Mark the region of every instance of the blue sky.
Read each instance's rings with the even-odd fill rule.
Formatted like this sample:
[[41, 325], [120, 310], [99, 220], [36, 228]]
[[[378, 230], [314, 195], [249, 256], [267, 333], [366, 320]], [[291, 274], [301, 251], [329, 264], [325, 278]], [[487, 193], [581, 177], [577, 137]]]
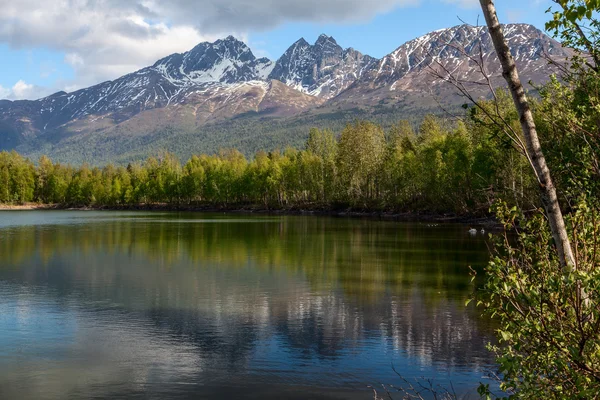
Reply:
[[[460, 24], [459, 18], [472, 24], [483, 23], [478, 0], [174, 0], [162, 3], [158, 0], [77, 0], [40, 2], [36, 0], [0, 0], [0, 58], [3, 62], [0, 71], [0, 98], [33, 99], [61, 90], [70, 91], [114, 78], [151, 64], [159, 58], [172, 53], [188, 50], [200, 41], [212, 40], [232, 34], [248, 43], [256, 55], [276, 59], [294, 42], [302, 37], [313, 43], [321, 32], [332, 36], [344, 47], [351, 47], [375, 57], [382, 57], [407, 41], [431, 31]], [[529, 22], [542, 30], [548, 16], [545, 12], [552, 4], [550, 0], [496, 0], [501, 22]]]

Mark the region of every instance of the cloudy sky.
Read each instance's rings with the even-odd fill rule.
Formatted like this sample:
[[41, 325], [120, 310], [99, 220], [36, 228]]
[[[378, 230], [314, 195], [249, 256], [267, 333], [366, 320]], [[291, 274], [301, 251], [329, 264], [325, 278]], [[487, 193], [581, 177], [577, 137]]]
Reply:
[[[0, 99], [36, 99], [60, 90], [71, 91], [117, 77], [154, 63], [158, 59], [169, 54], [187, 51], [201, 41], [212, 41], [231, 34], [248, 43], [256, 55], [276, 59], [294, 42], [301, 37], [313, 42], [321, 32], [334, 36], [343, 47], [352, 47], [376, 57], [382, 57], [408, 40], [433, 30], [461, 24], [459, 18], [470, 23], [483, 22], [477, 0], [103, 0], [0, 0]], [[542, 29], [548, 15], [544, 12], [551, 4], [550, 0], [496, 0], [502, 22], [529, 22]]]

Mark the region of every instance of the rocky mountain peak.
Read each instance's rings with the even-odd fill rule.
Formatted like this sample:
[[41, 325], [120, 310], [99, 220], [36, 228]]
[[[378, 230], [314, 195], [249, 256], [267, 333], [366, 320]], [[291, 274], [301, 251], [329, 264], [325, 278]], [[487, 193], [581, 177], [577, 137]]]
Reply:
[[229, 84], [264, 79], [266, 68], [270, 72], [271, 61], [264, 59], [257, 59], [246, 44], [232, 36], [218, 40], [213, 43], [207, 42], [200, 43], [188, 52], [181, 54], [175, 54], [158, 61], [153, 68], [163, 75], [168, 81], [178, 86], [202, 83], [216, 82]]
[[335, 39], [332, 37], [325, 34], [321, 34], [316, 41], [314, 46], [319, 47], [339, 47], [339, 46]]
[[334, 38], [326, 35], [325, 34], [321, 34], [315, 43], [312, 48], [316, 55], [318, 60], [327, 64], [327, 58], [339, 59], [342, 55], [344, 50], [341, 46], [340, 47]]
[[294, 43], [277, 61], [269, 78], [279, 80], [287, 85], [305, 93], [326, 99], [334, 97], [346, 88], [360, 76], [365, 66], [373, 61], [372, 57], [364, 56], [358, 52], [345, 50], [339, 45], [333, 37], [323, 34], [318, 37], [315, 43], [311, 45], [303, 38]]
[[286, 52], [293, 51], [294, 49], [303, 48], [309, 48], [310, 46], [310, 44], [306, 41], [304, 37], [302, 37], [299, 39], [290, 46]]
[[211, 65], [222, 60], [228, 60], [244, 62], [249, 62], [255, 60], [256, 58], [248, 46], [243, 42], [238, 40], [231, 35], [225, 39], [219, 39], [213, 43], [207, 42], [201, 43], [188, 52], [184, 54], [187, 72], [204, 69], [209, 65]]
[[[459, 72], [465, 77], [476, 72], [476, 66], [468, 57], [482, 57], [485, 65], [490, 67], [489, 72], [496, 72], [499, 67], [492, 42], [486, 27], [479, 27], [465, 24], [450, 28], [437, 30], [405, 43], [380, 61], [375, 72], [375, 76], [371, 75], [371, 79], [380, 84], [393, 84], [409, 74], [425, 70], [436, 64], [442, 64], [450, 70]], [[557, 42], [533, 26], [526, 24], [511, 24], [503, 26], [507, 42], [518, 65], [522, 69], [526, 69], [533, 63], [542, 62], [545, 56], [565, 56], [569, 53]]]

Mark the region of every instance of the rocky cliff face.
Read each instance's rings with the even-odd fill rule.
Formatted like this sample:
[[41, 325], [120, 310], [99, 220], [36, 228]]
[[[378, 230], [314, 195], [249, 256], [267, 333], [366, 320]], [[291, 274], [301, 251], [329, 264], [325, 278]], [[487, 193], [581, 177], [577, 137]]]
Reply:
[[311, 95], [328, 99], [334, 97], [344, 90], [376, 64], [377, 59], [361, 53], [351, 48], [345, 49], [338, 45], [334, 38], [326, 35], [321, 35], [313, 46], [302, 38], [290, 47], [277, 62], [268, 78], [278, 80], [295, 89]]

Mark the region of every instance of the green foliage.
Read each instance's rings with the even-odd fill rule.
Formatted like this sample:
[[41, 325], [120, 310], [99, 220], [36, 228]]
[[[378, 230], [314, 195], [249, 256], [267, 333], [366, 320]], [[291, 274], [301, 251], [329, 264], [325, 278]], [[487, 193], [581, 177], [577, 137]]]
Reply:
[[75, 132], [66, 127], [64, 134], [48, 137], [41, 137], [23, 143], [16, 149], [19, 153], [37, 160], [41, 155], [46, 155], [56, 161], [78, 165], [87, 162], [94, 166], [102, 166], [110, 162], [125, 166], [131, 162], [143, 162], [150, 155], [155, 155], [165, 151], [175, 154], [181, 160], [186, 160], [199, 153], [216, 154], [223, 148], [235, 148], [249, 158], [261, 150], [268, 152], [278, 148], [283, 149], [289, 146], [299, 149], [305, 145], [311, 127], [325, 127], [339, 134], [346, 124], [358, 120], [367, 119], [387, 129], [400, 119], [409, 117], [413, 123], [417, 124], [427, 112], [440, 112], [434, 101], [423, 99], [425, 103], [406, 104], [402, 102], [384, 106], [379, 113], [370, 108], [333, 109], [329, 108], [321, 110], [317, 113], [305, 113], [291, 117], [277, 117], [260, 114], [248, 114], [225, 120], [198, 125], [194, 118], [190, 119], [191, 114], [179, 115], [176, 121], [148, 120], [142, 117], [134, 123], [123, 123], [98, 131], [94, 129], [88, 132]]
[[314, 192], [318, 193], [318, 200], [324, 202], [334, 197], [334, 193], [337, 183], [337, 171], [336, 162], [338, 150], [338, 145], [334, 133], [330, 130], [321, 130], [314, 128], [310, 130], [308, 141], [306, 144], [307, 153], [301, 163], [303, 167], [304, 176], [308, 178], [310, 182], [314, 182], [316, 186], [310, 188]]
[[[557, 0], [558, 9], [546, 27], [562, 40], [564, 45], [575, 48], [576, 52], [560, 79], [553, 79], [540, 90], [541, 100], [534, 105], [536, 123], [542, 144], [565, 214], [565, 220], [576, 265], [561, 266], [546, 217], [540, 209], [526, 218], [518, 209], [499, 202], [494, 211], [508, 233], [496, 241], [494, 256], [486, 270], [486, 283], [478, 302], [485, 309], [485, 313], [499, 321], [498, 344], [489, 347], [495, 352], [500, 369], [501, 386], [511, 399], [600, 399], [600, 237], [600, 122], [600, 78], [598, 74], [598, 46], [600, 22], [595, 18], [600, 10], [600, 2], [593, 0]], [[479, 393], [490, 398], [489, 387], [481, 386]]]
[[495, 197], [513, 192], [515, 176], [525, 174], [506, 159], [519, 160], [519, 156], [494, 137], [496, 133], [472, 117], [453, 126], [433, 116], [425, 117], [416, 134], [409, 121], [399, 121], [386, 132], [381, 126], [371, 122], [357, 121], [345, 126], [338, 139], [332, 130], [310, 129], [305, 151], [289, 148], [284, 151], [258, 152], [249, 160], [238, 150], [223, 150], [213, 155], [193, 155], [182, 165], [172, 153], [163, 152], [142, 162], [129, 163], [127, 167], [108, 165], [102, 168], [85, 165], [75, 168], [52, 162], [48, 157], [41, 156], [36, 167], [16, 153], [0, 153], [0, 188], [3, 194], [0, 202], [7, 203], [29, 201], [81, 206], [116, 206], [163, 203], [174, 204], [198, 204], [211, 206], [254, 205], [269, 208], [307, 207], [318, 208], [351, 207], [363, 209], [465, 213], [485, 213]]
[[339, 172], [339, 182], [342, 196], [366, 205], [370, 201], [378, 198], [378, 173], [383, 159], [385, 144], [385, 137], [382, 128], [372, 123], [359, 121], [353, 124], [349, 124], [342, 132], [340, 139], [337, 160]]
[[555, 78], [544, 87], [541, 93], [542, 99], [539, 116], [536, 121], [540, 128], [544, 146], [548, 147], [548, 157], [554, 168], [558, 186], [569, 204], [577, 203], [579, 197], [596, 198], [600, 196], [600, 23], [597, 17], [600, 10], [600, 2], [596, 0], [556, 0], [557, 8], [547, 10], [552, 13], [553, 19], [546, 24], [546, 28], [562, 40], [563, 44], [574, 48], [576, 52], [571, 58], [569, 67], [564, 69], [559, 80]]
[[0, 202], [5, 203], [23, 203], [33, 200], [35, 180], [35, 173], [33, 163], [14, 152], [9, 153], [5, 152], [0, 152]]
[[600, 20], [597, 19], [598, 12], [600, 12], [600, 1], [596, 0], [555, 0], [558, 6], [556, 9], [548, 8], [548, 12], [552, 13], [553, 18], [546, 23], [546, 29], [562, 41], [563, 46], [573, 48], [579, 53], [573, 58], [575, 68], [580, 68], [584, 66], [588, 66], [597, 71], [600, 66], [597, 62], [600, 58], [599, 46], [600, 42]]
[[600, 76], [595, 73], [591, 73], [565, 85], [554, 79], [543, 88], [539, 114], [537, 121], [543, 145], [548, 149], [547, 154], [548, 161], [553, 167], [556, 183], [565, 198], [571, 202], [576, 201], [582, 195], [592, 199], [600, 196], [600, 131], [599, 127], [600, 115]]
[[489, 346], [496, 353], [502, 378], [502, 387], [512, 398], [535, 399], [597, 398], [600, 394], [600, 271], [597, 267], [600, 257], [600, 224], [598, 209], [581, 202], [574, 213], [567, 219], [576, 256], [576, 268], [563, 270], [557, 258], [549, 228], [541, 210], [525, 220], [516, 208], [511, 208], [500, 202], [494, 211], [508, 232], [517, 231], [516, 239], [507, 234], [496, 240], [495, 254], [485, 271], [487, 280], [479, 301], [486, 313], [500, 322], [498, 333], [499, 345]]

